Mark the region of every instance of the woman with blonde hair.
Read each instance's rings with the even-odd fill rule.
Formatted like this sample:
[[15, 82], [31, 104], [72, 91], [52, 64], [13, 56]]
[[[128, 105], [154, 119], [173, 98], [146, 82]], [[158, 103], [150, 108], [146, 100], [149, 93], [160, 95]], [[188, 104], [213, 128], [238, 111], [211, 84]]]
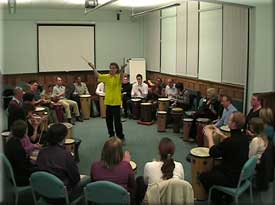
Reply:
[[100, 181], [104, 180], [106, 181], [110, 181], [117, 184], [121, 186], [127, 190], [132, 194], [134, 193], [135, 183], [134, 173], [130, 164], [131, 157], [128, 151], [123, 154], [122, 146], [122, 142], [119, 138], [115, 137], [110, 137], [104, 144], [101, 155], [101, 160], [93, 163], [91, 167], [91, 181]]
[[271, 109], [269, 108], [262, 108], [259, 113], [259, 117], [263, 120], [264, 124], [264, 132], [267, 136], [270, 141], [273, 141], [273, 144], [275, 144], [274, 129], [273, 125], [274, 125], [273, 117], [273, 113]]

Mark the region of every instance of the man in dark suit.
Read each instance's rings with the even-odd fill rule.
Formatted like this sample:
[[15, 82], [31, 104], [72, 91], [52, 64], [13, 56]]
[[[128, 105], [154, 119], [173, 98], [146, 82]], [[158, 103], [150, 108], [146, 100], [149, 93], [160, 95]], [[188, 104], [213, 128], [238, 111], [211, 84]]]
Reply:
[[24, 120], [25, 119], [25, 115], [22, 107], [23, 95], [23, 89], [19, 87], [16, 87], [14, 90], [14, 95], [12, 99], [9, 103], [8, 108], [8, 128], [10, 131], [10, 128], [13, 122], [20, 119]]

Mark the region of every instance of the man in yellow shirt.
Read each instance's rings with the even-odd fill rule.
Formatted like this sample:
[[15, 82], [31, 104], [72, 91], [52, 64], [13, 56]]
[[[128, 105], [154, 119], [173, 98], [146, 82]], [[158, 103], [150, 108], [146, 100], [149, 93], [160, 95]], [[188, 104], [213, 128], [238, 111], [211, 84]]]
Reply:
[[[110, 66], [110, 70], [109, 74], [99, 74], [92, 63], [88, 63], [88, 65], [92, 68], [93, 68], [95, 74], [99, 81], [103, 82], [105, 85], [105, 98], [104, 102], [106, 106], [106, 123], [109, 135], [109, 137], [117, 136], [118, 137], [123, 141], [125, 141], [123, 131], [121, 120], [120, 111], [120, 107], [122, 102], [121, 95], [121, 83], [122, 75], [124, 72], [124, 67], [126, 66], [122, 66], [121, 71], [119, 71], [119, 67], [117, 63], [111, 63]], [[115, 125], [115, 133], [114, 130], [114, 126], [112, 125]]]

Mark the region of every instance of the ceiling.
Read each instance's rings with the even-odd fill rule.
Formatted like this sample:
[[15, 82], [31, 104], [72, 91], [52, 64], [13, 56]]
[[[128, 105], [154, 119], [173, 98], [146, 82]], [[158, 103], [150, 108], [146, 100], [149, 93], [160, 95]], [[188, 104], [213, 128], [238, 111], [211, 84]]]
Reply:
[[[84, 8], [84, 6], [85, 0], [16, 0], [17, 4], [16, 5], [17, 8], [61, 8], [65, 9], [72, 8]], [[187, 1], [185, 0], [118, 0], [118, 1], [111, 4], [107, 5], [101, 9], [128, 9], [135, 8], [140, 9], [151, 8], [165, 5], [176, 2]], [[7, 5], [8, 0], [0, 0], [0, 4], [5, 5]], [[102, 4], [107, 2], [111, 0], [98, 0], [99, 4]]]

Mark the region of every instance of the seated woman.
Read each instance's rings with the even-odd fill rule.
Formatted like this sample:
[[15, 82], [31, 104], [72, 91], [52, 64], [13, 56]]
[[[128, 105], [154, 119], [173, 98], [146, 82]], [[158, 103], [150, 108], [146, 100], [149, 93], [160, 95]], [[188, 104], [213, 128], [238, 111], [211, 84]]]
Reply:
[[33, 166], [30, 162], [29, 157], [24, 148], [22, 144], [22, 140], [25, 136], [27, 131], [27, 124], [22, 120], [18, 120], [13, 123], [11, 130], [12, 134], [12, 136], [8, 141], [6, 145], [6, 153], [5, 153], [13, 169], [15, 179], [17, 186], [25, 186], [29, 185], [29, 178], [31, 174], [35, 169], [34, 164]]
[[275, 144], [275, 136], [274, 129], [273, 125], [274, 127], [273, 115], [272, 110], [269, 108], [262, 108], [259, 112], [259, 117], [263, 120], [264, 124], [264, 132], [268, 138], [269, 140], [269, 141], [273, 142], [274, 146]]
[[[39, 170], [48, 172], [54, 175], [60, 179], [64, 184], [67, 188], [70, 199], [74, 199], [78, 197], [81, 193], [84, 186], [90, 181], [87, 181], [87, 177], [80, 179], [80, 175], [79, 172], [78, 167], [71, 153], [70, 153], [63, 147], [64, 141], [68, 131], [65, 125], [61, 124], [55, 124], [50, 127], [47, 133], [47, 141], [49, 146], [44, 148], [39, 152], [37, 160], [37, 165]], [[58, 200], [52, 203], [60, 204]]]
[[158, 182], [172, 178], [184, 179], [184, 172], [182, 164], [178, 162], [174, 161], [173, 157], [175, 150], [175, 145], [170, 138], [164, 138], [160, 141], [159, 145], [158, 149], [159, 149], [160, 160], [158, 161], [147, 162], [145, 165], [144, 169], [144, 173], [143, 177], [137, 177], [136, 181], [137, 181], [136, 201], [138, 205], [139, 204], [141, 203], [143, 199], [147, 189], [151, 185]]
[[134, 192], [135, 184], [135, 180], [134, 173], [131, 166], [129, 162], [131, 158], [129, 152], [126, 151], [123, 157], [122, 144], [120, 139], [116, 137], [110, 137], [105, 143], [102, 150], [101, 156], [101, 160], [93, 163], [91, 167], [91, 181], [99, 181], [103, 180], [110, 181], [117, 184], [121, 186], [130, 192], [132, 197]]

